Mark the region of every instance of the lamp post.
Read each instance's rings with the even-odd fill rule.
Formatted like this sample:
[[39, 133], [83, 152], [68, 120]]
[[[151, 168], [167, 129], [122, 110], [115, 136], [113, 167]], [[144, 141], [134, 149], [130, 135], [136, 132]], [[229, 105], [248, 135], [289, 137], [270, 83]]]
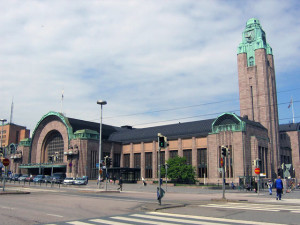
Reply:
[[[4, 122], [8, 121], [5, 119], [0, 119], [1, 123], [2, 121], [1, 137], [1, 142], [0, 147], [1, 145], [1, 149], [2, 151], [2, 147], [3, 135], [3, 130]], [[7, 169], [6, 168], [5, 166], [4, 178], [3, 189], [4, 192], [5, 188], [5, 183], [6, 177], [5, 177]], [[5, 158], [6, 157], [5, 152], [5, 148], [3, 151], [3, 157]], [[0, 168], [1, 170], [3, 169], [1, 168]]]
[[100, 124], [99, 141], [99, 168], [98, 185], [99, 190], [100, 188], [101, 175], [100, 173], [101, 165], [102, 145], [102, 111], [103, 105], [106, 105], [107, 103], [107, 102], [103, 100], [99, 100], [98, 99], [97, 104], [101, 105], [100, 118]]

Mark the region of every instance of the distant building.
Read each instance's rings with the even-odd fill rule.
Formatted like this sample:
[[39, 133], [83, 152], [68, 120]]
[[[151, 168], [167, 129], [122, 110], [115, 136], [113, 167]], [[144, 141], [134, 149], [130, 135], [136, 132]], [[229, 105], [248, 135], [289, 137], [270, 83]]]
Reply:
[[[196, 178], [199, 182], [216, 183], [222, 183], [220, 170], [221, 164], [221, 146], [225, 146], [231, 151], [224, 161], [226, 182], [252, 181], [255, 175], [254, 168], [259, 167], [263, 177], [267, 179], [276, 177], [284, 165], [293, 165], [291, 176], [300, 179], [299, 136], [299, 124], [293, 124], [279, 125], [274, 62], [271, 48], [266, 41], [266, 36], [258, 20], [253, 18], [248, 21], [242, 36], [242, 41], [238, 47], [237, 57], [240, 98], [240, 108], [241, 116], [231, 113], [224, 113], [215, 118], [206, 120], [182, 123], [147, 128], [135, 129], [129, 126], [116, 127], [103, 124], [103, 132], [102, 159], [106, 156], [112, 157], [112, 165], [109, 169], [110, 174], [114, 173], [117, 177], [122, 174], [123, 179], [129, 181], [137, 180], [143, 177], [148, 179], [157, 180], [158, 162], [158, 150], [157, 134], [160, 133], [168, 137], [169, 146], [161, 151], [160, 163], [164, 164], [167, 160], [178, 155], [186, 158], [187, 163], [196, 168]], [[32, 139], [22, 140], [16, 153], [11, 155], [13, 161], [10, 168], [14, 173], [51, 174], [51, 169], [55, 172], [64, 172], [71, 177], [86, 176], [92, 179], [97, 179], [99, 172], [99, 124], [66, 117], [60, 113], [54, 112], [49, 112], [40, 119], [33, 132]], [[55, 156], [54, 162], [50, 159]]]
[[[9, 147], [10, 146], [13, 144], [19, 144], [20, 140], [31, 137], [30, 136], [30, 130], [28, 129], [24, 126], [17, 125], [12, 123], [8, 123], [3, 125], [2, 143], [2, 147], [5, 147], [8, 151], [10, 150]], [[0, 124], [0, 137], [1, 139], [2, 125], [2, 124]]]

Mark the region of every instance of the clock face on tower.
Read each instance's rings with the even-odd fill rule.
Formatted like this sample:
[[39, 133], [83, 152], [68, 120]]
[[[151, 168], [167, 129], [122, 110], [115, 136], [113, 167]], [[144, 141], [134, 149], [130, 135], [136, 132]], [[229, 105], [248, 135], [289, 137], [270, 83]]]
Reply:
[[246, 31], [245, 34], [245, 39], [248, 41], [246, 42], [250, 42], [254, 40], [255, 36], [254, 30], [248, 30], [250, 31]]

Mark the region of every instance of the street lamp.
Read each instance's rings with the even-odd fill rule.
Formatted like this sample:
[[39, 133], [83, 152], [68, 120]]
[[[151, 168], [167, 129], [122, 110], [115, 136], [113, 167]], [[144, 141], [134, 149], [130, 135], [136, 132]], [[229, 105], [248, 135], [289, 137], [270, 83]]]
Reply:
[[101, 161], [102, 141], [102, 111], [103, 105], [106, 105], [107, 103], [107, 102], [103, 100], [99, 100], [98, 99], [97, 104], [101, 105], [100, 118], [100, 127], [99, 142], [99, 169], [98, 184], [98, 188], [100, 189], [101, 174], [100, 173]]

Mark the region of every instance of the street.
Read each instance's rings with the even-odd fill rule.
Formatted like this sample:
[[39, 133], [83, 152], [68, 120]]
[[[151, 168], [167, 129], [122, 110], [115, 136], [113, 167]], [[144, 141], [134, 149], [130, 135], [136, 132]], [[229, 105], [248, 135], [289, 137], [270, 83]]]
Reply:
[[274, 195], [270, 196], [267, 192], [262, 192], [258, 195], [257, 193], [234, 190], [227, 190], [226, 195], [227, 201], [220, 201], [222, 195], [221, 190], [217, 190], [182, 187], [168, 187], [168, 191], [162, 201], [162, 205], [159, 206], [156, 199], [155, 185], [148, 185], [146, 188], [139, 184], [125, 184], [123, 192], [118, 192], [114, 190], [118, 186], [108, 185], [108, 192], [99, 191], [93, 183], [86, 186], [76, 187], [73, 186], [61, 187], [28, 186], [8, 185], [7, 191], [29, 191], [31, 194], [11, 194], [1, 195], [0, 220], [2, 225], [12, 224], [17, 225], [46, 224], [66, 225], [67, 224], [81, 225], [98, 224], [142, 224], [299, 224], [300, 206], [300, 191], [296, 190], [291, 193], [285, 194], [282, 201], [276, 201]]

